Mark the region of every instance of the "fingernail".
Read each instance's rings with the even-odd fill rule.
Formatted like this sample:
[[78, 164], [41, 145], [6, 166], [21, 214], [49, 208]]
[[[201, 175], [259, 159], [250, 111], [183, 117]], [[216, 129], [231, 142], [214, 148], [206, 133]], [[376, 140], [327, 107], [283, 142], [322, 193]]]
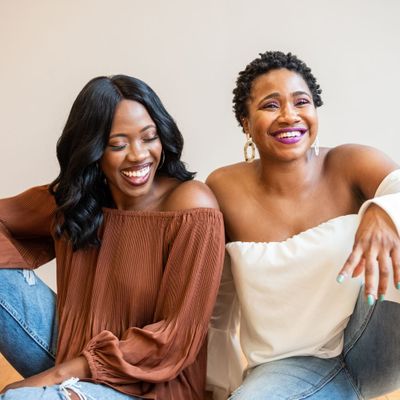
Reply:
[[370, 306], [374, 305], [375, 301], [375, 299], [373, 295], [369, 294], [367, 297], [367, 301], [369, 306]]
[[386, 297], [382, 294], [380, 294], [379, 297], [379, 302], [383, 302], [385, 298]]
[[[344, 281], [345, 277], [343, 274], [339, 274], [336, 279], [336, 281], [340, 284]], [[400, 290], [400, 285], [399, 287]], [[398, 283], [400, 284], [400, 282]]]
[[400, 289], [400, 282], [397, 282], [396, 287], [399, 291]]

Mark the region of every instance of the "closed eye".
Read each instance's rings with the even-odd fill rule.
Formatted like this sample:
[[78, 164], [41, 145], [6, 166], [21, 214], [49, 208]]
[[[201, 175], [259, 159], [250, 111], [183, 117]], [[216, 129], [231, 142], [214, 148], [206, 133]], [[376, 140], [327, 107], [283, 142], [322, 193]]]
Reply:
[[127, 145], [125, 144], [115, 145], [109, 144], [109, 148], [113, 151], [119, 151], [124, 149]]
[[261, 106], [262, 109], [277, 109], [279, 108], [279, 104], [275, 102], [268, 102], [270, 103], [266, 103]]
[[156, 135], [150, 136], [152, 137], [147, 137], [143, 138], [143, 141], [146, 142], [151, 142], [156, 140], [160, 137], [159, 136], [155, 134]]

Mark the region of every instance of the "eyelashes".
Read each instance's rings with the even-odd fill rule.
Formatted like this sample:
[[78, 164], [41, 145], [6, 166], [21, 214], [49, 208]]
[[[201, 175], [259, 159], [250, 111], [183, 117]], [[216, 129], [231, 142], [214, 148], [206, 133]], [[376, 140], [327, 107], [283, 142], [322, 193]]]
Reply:
[[302, 98], [295, 102], [295, 105], [298, 106], [310, 104], [310, 101], [308, 99]]
[[112, 145], [110, 144], [108, 145], [112, 152], [113, 151], [118, 151], [123, 150], [126, 146], [126, 144], [120, 145]]
[[146, 142], [151, 142], [156, 140], [160, 137], [157, 135], [155, 135], [149, 138], [144, 138], [143, 141]]
[[265, 109], [275, 109], [279, 108], [279, 103], [275, 102], [269, 102], [271, 103], [267, 103], [261, 106], [263, 107], [260, 108]]
[[[276, 110], [280, 108], [281, 106], [279, 102], [275, 101], [276, 102], [269, 102], [261, 106], [261, 109], [272, 110]], [[294, 106], [299, 107], [311, 104], [311, 102], [309, 99], [305, 98], [301, 98], [294, 101]]]
[[[130, 143], [123, 143], [119, 144], [117, 143], [113, 144], [109, 143], [108, 146], [109, 147], [111, 151], [120, 151], [126, 148], [129, 144]], [[158, 135], [154, 135], [154, 136], [142, 138], [141, 140], [145, 143], [150, 143], [155, 141], [159, 139], [159, 137]]]

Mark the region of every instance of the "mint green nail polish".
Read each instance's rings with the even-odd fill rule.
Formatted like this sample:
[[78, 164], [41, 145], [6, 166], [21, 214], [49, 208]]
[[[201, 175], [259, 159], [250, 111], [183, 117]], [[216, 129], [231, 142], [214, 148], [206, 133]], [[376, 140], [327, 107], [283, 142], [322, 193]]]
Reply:
[[370, 306], [374, 305], [375, 301], [375, 299], [373, 295], [369, 294], [367, 297], [367, 301], [369, 306]]
[[379, 302], [383, 302], [385, 298], [386, 297], [382, 294], [380, 294], [379, 297]]
[[[345, 278], [346, 277], [342, 274], [339, 274], [336, 279], [336, 280], [339, 284], [343, 282]], [[399, 284], [400, 285], [400, 281]], [[400, 290], [400, 286], [399, 287]]]
[[396, 287], [399, 291], [400, 289], [400, 282], [397, 282]]

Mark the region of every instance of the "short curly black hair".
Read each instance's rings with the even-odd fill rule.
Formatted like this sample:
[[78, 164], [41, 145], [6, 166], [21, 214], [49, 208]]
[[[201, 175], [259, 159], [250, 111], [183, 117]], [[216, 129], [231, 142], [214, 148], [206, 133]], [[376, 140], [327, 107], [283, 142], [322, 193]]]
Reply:
[[248, 111], [246, 103], [250, 95], [253, 81], [259, 76], [273, 70], [283, 68], [296, 72], [301, 75], [307, 84], [311, 92], [315, 106], [320, 107], [323, 103], [320, 95], [322, 91], [310, 69], [306, 64], [290, 52], [286, 54], [280, 51], [268, 51], [259, 55], [259, 57], [250, 62], [243, 71], [239, 72], [239, 75], [236, 81], [236, 86], [233, 92], [233, 109], [237, 120], [241, 126], [243, 118], [248, 116]]

